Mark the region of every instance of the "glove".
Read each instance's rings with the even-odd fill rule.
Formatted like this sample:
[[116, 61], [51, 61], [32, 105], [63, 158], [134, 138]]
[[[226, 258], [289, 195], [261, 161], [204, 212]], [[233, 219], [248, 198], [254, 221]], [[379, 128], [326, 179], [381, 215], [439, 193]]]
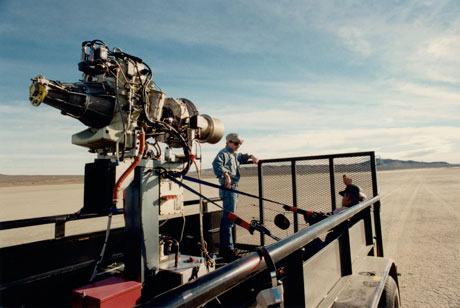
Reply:
[[304, 214], [305, 221], [310, 225], [312, 225], [328, 217], [329, 217], [329, 215], [325, 213], [321, 212], [314, 212], [313, 214], [309, 215]]

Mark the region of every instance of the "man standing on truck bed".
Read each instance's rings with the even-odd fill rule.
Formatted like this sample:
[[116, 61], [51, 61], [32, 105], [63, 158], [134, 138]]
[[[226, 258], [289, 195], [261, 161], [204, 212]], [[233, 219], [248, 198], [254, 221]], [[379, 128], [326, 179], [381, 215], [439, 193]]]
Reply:
[[[237, 153], [238, 149], [242, 145], [243, 141], [237, 133], [231, 133], [226, 136], [226, 147], [219, 152], [212, 163], [214, 172], [221, 186], [235, 190], [238, 190], [238, 184], [240, 177], [240, 164], [245, 163], [251, 158], [254, 164], [258, 164], [258, 158], [252, 155]], [[232, 234], [233, 222], [227, 219], [228, 212], [235, 213], [236, 210], [238, 194], [236, 192], [220, 189], [219, 191], [219, 195], [223, 202], [223, 207], [224, 209], [220, 227], [220, 243], [219, 254], [225, 261], [230, 262], [238, 258], [238, 257], [234, 249], [234, 246]]]

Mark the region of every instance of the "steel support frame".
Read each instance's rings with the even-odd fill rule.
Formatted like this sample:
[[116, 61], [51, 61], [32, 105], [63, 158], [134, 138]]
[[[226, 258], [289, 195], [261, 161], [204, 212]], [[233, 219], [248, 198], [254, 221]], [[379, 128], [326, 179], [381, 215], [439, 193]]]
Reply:
[[134, 180], [128, 188], [126, 193], [125, 218], [125, 229], [127, 239], [125, 273], [126, 279], [145, 283], [157, 273], [159, 269], [159, 219], [160, 181], [159, 174], [148, 169], [142, 166], [138, 166], [135, 170]]

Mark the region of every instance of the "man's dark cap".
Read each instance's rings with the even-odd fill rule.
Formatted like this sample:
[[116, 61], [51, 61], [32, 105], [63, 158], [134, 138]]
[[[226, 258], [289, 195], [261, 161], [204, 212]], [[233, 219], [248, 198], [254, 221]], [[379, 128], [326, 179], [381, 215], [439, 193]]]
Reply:
[[345, 193], [349, 195], [351, 199], [352, 202], [356, 202], [357, 203], [360, 201], [364, 200], [366, 197], [361, 191], [360, 187], [356, 185], [352, 184], [348, 184], [345, 189], [344, 191], [340, 191], [339, 194], [344, 197]]

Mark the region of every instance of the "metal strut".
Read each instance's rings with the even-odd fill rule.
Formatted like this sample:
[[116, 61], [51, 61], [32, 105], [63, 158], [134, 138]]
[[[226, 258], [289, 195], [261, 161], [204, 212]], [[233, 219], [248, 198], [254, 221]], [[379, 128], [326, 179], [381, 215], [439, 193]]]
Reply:
[[[228, 213], [226, 218], [234, 223], [247, 230], [252, 234], [255, 230], [268, 236], [272, 238], [277, 241], [282, 240], [275, 236], [265, 227], [263, 225], [260, 221], [252, 219], [250, 223], [244, 220], [232, 212], [228, 212]], [[161, 175], [167, 178], [202, 198], [220, 208], [224, 210], [224, 208], [220, 205], [203, 195], [189, 186], [178, 180], [173, 176], [168, 173], [164, 173]], [[239, 191], [234, 191], [237, 192]]]
[[[262, 197], [257, 196], [249, 193], [222, 186], [191, 177], [185, 175], [181, 175], [183, 179], [200, 184], [227, 191], [247, 196], [252, 198], [261, 200], [280, 205], [282, 205], [284, 210], [290, 211], [304, 215], [306, 222], [309, 223], [309, 216], [315, 216], [314, 218], [318, 219], [319, 218], [323, 219], [330, 215], [330, 213], [317, 212], [305, 210], [280, 202]], [[174, 174], [171, 176], [176, 177], [181, 176]], [[168, 172], [168, 178], [172, 175]]]

